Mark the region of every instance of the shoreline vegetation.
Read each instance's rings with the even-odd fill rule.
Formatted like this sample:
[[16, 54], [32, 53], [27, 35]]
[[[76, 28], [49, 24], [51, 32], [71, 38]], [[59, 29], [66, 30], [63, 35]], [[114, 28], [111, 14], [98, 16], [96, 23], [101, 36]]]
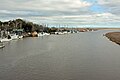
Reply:
[[[69, 32], [73, 33], [76, 32], [74, 33], [81, 32], [94, 31], [98, 29], [90, 28], [69, 28], [69, 26], [62, 26], [59, 24], [58, 23], [59, 27], [59, 28], [55, 26], [51, 27], [48, 27], [48, 24], [35, 24], [35, 23], [20, 19], [15, 19], [17, 20], [12, 20], [4, 22], [0, 21], [0, 37], [5, 37], [8, 35], [8, 31], [10, 34], [13, 33], [18, 35], [22, 35], [24, 37], [37, 37], [37, 35], [35, 34], [42, 33], [57, 34], [59, 34], [60, 31], [60, 34], [63, 34], [63, 32], [66, 33], [71, 33]], [[2, 33], [2, 36], [1, 35]]]
[[110, 41], [114, 42], [119, 45], [120, 45], [120, 32], [108, 32], [110, 33], [106, 33], [105, 35]]
[[[86, 32], [100, 30], [113, 30], [115, 29], [120, 30], [120, 28], [71, 28], [68, 26], [60, 26], [60, 23], [59, 25], [58, 23], [59, 27], [54, 26], [52, 27], [48, 27], [48, 24], [36, 24], [32, 22], [27, 21], [20, 19], [15, 19], [17, 20], [12, 20], [4, 22], [0, 21], [0, 42], [7, 42], [13, 40], [19, 39], [27, 37], [38, 37], [48, 35], [54, 34], [57, 35], [67, 34], [71, 33]], [[107, 33], [105, 36], [109, 38], [111, 41], [115, 42], [120, 45], [120, 33], [118, 32], [114, 32], [112, 33]]]
[[[58, 24], [55, 26], [49, 27], [48, 24], [36, 24], [32, 22], [27, 21], [22, 19], [14, 19], [16, 20], [11, 20], [4, 22], [0, 21], [0, 43], [12, 41], [10, 40], [16, 40], [28, 37], [35, 37], [48, 36], [52, 34], [56, 35], [60, 35], [73, 33], [84, 32], [95, 31], [98, 29], [92, 28], [73, 28], [72, 26], [72, 28], [67, 25], [67, 26], [60, 24]], [[3, 43], [3, 45], [1, 47], [5, 45]], [[59, 25], [59, 27], [57, 26]]]

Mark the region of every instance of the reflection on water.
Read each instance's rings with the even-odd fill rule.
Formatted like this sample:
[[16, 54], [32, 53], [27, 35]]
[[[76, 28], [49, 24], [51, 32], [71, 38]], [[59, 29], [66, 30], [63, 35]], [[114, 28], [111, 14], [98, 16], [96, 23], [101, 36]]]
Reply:
[[120, 75], [120, 51], [120, 46], [110, 41], [105, 37], [104, 38], [103, 34], [109, 31], [98, 31], [96, 32], [90, 32], [74, 34], [64, 35], [54, 35], [36, 38], [26, 38], [22, 40], [14, 41], [4, 44], [7, 46], [3, 49], [0, 49], [0, 80], [119, 80], [120, 78], [119, 73]]

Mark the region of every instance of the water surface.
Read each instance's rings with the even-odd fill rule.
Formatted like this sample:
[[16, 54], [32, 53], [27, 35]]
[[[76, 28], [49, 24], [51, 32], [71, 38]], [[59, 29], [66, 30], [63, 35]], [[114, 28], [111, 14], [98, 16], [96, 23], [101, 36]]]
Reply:
[[74, 34], [62, 35], [55, 35], [47, 36], [36, 38], [26, 38], [22, 40], [12, 41], [8, 43], [5, 43], [6, 47], [4, 49], [0, 49], [0, 80], [119, 80], [120, 78], [119, 73], [120, 75], [120, 46], [110, 41], [104, 36], [102, 35], [106, 33], [106, 32], [110, 32], [112, 31], [108, 31], [103, 31], [90, 32]]

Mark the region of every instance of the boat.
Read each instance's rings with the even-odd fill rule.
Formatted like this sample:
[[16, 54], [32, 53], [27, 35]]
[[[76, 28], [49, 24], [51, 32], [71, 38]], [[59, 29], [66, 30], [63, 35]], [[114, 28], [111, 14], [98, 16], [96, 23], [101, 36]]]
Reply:
[[22, 36], [18, 36], [19, 39], [22, 39], [24, 37]]
[[43, 36], [45, 36], [41, 33], [38, 33], [38, 37]]
[[16, 40], [19, 39], [18, 35], [14, 34], [10, 34], [10, 36], [9, 34], [7, 38], [2, 38], [0, 41], [3, 42], [8, 42], [12, 40]]
[[2, 44], [4, 43], [0, 43], [0, 49], [5, 47], [6, 46]]
[[10, 34], [10, 36], [12, 40], [16, 40], [19, 39], [19, 36], [15, 34]]
[[47, 33], [43, 33], [44, 37], [46, 35], [47, 36], [51, 34]]
[[0, 40], [0, 42], [8, 42], [12, 40], [13, 39], [4, 38]]
[[0, 46], [0, 49], [5, 47], [5, 45], [1, 45], [3, 46]]
[[38, 37], [43, 36], [49, 36], [51, 34], [47, 33], [38, 33]]
[[65, 31], [64, 30], [63, 34], [67, 34], [69, 32]]
[[55, 34], [60, 35], [65, 34], [62, 32], [55, 32]]

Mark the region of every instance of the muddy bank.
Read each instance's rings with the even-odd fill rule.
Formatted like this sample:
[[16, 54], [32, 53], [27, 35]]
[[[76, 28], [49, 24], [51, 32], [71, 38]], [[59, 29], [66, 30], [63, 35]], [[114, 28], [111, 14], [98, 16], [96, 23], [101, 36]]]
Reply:
[[105, 36], [107, 37], [112, 41], [120, 45], [120, 32], [109, 32], [111, 33], [106, 33]]

